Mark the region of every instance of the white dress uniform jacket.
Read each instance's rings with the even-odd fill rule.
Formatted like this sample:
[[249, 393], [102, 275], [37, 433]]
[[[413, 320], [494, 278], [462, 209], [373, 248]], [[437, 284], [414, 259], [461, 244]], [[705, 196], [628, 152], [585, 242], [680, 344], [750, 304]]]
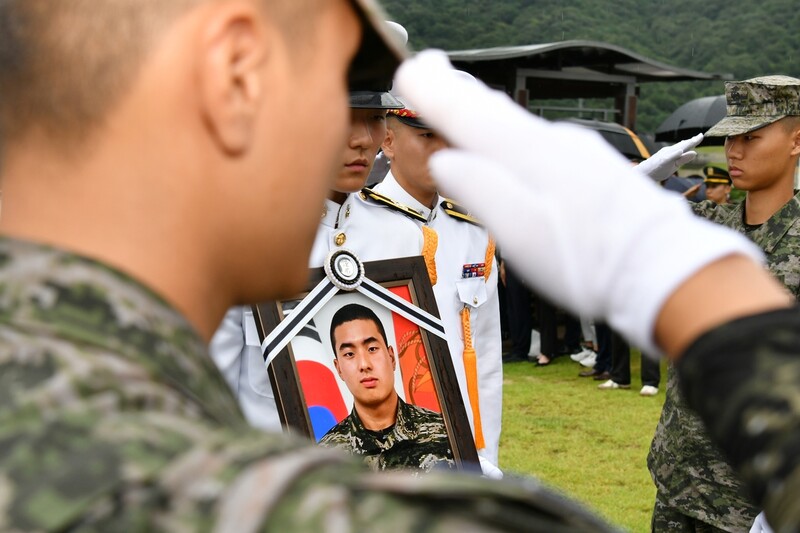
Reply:
[[[498, 465], [498, 450], [501, 427], [502, 403], [502, 353], [498, 288], [498, 269], [492, 249], [487, 262], [488, 232], [451, 202], [440, 198], [429, 225], [438, 233], [438, 246], [435, 259], [438, 280], [433, 289], [448, 338], [448, 345], [472, 426], [475, 431], [473, 415], [470, 405], [464, 361], [462, 355], [464, 351], [464, 333], [461, 320], [461, 311], [466, 308], [469, 312], [472, 343], [477, 356], [477, 367], [479, 407], [485, 446], [479, 453], [494, 465]], [[491, 268], [488, 279], [475, 273], [480, 267]]]
[[[340, 221], [333, 237], [344, 234], [343, 246], [355, 252], [362, 261], [369, 261], [417, 255], [422, 253], [424, 241], [421, 225], [426, 225], [438, 233], [438, 244], [435, 256], [437, 282], [433, 288], [448, 340], [448, 344], [465, 406], [473, 431], [475, 430], [463, 358], [464, 340], [460, 313], [466, 305], [470, 311], [473, 343], [477, 356], [479, 403], [485, 446], [479, 453], [493, 465], [497, 465], [502, 411], [502, 364], [499, 304], [497, 288], [497, 266], [493, 265], [489, 278], [462, 278], [463, 265], [485, 263], [489, 237], [488, 232], [479, 225], [466, 221], [469, 217], [458, 218], [448, 214], [440, 197], [434, 210], [422, 204], [402, 188], [390, 171], [382, 182], [374, 187], [374, 191], [410, 209], [410, 215], [356, 194], [350, 196], [340, 212]], [[332, 242], [332, 250], [338, 243]]]

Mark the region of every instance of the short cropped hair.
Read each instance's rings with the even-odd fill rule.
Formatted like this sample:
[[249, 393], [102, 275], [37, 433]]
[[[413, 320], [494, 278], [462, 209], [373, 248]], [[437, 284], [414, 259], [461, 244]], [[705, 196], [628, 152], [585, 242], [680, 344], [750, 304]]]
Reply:
[[388, 347], [387, 337], [383, 325], [375, 313], [367, 307], [359, 304], [349, 304], [340, 308], [333, 316], [330, 327], [330, 342], [335, 358], [337, 354], [337, 350], [334, 335], [335, 329], [342, 324], [356, 320], [369, 320], [374, 322], [384, 342]]
[[[99, 124], [132, 83], [142, 62], [162, 31], [190, 8], [211, 0], [3, 0], [0, 4], [0, 133], [4, 140], [16, 140], [35, 128], [56, 140], [80, 141]], [[267, 13], [278, 18], [278, 24], [290, 40], [304, 33], [299, 27], [308, 22], [310, 10], [307, 5], [321, 0], [262, 0]]]
[[787, 132], [791, 133], [793, 131], [800, 128], [800, 116], [793, 115], [785, 117], [779, 121]]

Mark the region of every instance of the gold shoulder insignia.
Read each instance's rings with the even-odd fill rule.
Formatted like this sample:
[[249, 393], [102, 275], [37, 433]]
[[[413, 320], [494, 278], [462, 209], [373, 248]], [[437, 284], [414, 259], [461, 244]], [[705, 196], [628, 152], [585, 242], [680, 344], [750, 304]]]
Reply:
[[477, 226], [482, 226], [481, 222], [477, 219], [470, 215], [466, 209], [449, 199], [444, 199], [440, 204], [444, 211], [450, 216], [459, 220], [464, 221]]
[[360, 197], [365, 200], [369, 199], [381, 205], [388, 207], [405, 215], [413, 219], [423, 222], [428, 222], [425, 216], [419, 212], [371, 189], [369, 187], [365, 187], [361, 190]]

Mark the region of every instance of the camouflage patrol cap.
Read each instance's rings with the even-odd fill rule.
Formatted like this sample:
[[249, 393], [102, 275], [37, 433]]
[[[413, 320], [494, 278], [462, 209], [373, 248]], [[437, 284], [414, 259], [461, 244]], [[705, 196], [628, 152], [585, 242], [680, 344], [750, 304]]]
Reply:
[[726, 82], [727, 116], [710, 129], [704, 136], [709, 137], [721, 137], [739, 135], [761, 128], [788, 116], [800, 115], [800, 79], [779, 75], [772, 75], [735, 82]]

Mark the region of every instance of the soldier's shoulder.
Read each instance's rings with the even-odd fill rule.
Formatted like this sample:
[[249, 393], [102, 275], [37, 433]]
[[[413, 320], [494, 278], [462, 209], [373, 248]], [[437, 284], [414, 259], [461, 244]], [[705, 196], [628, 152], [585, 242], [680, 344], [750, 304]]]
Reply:
[[418, 211], [379, 192], [369, 186], [362, 189], [358, 194], [358, 198], [366, 204], [374, 206], [386, 208], [393, 212], [403, 215], [416, 221], [423, 222], [427, 221], [426, 217]]
[[446, 198], [440, 203], [441, 210], [450, 217], [456, 220], [477, 226], [482, 227], [482, 223], [475, 217], [471, 215], [469, 211], [463, 206], [450, 199]]
[[350, 414], [341, 421], [329, 429], [321, 439], [320, 438], [319, 444], [325, 446], [336, 446], [349, 441], [353, 434], [353, 428], [350, 422]]
[[775, 220], [783, 224], [791, 224], [796, 228], [800, 219], [800, 194], [793, 197], [787, 204], [774, 215]]
[[417, 419], [423, 420], [438, 421], [443, 421], [443, 418], [441, 414], [429, 409], [419, 406], [412, 404], [406, 404], [408, 411], [409, 415]]
[[448, 439], [448, 435], [444, 420], [441, 414], [428, 409], [413, 405], [408, 404], [404, 415], [407, 419], [406, 426], [410, 432], [416, 434], [418, 438], [422, 438], [425, 440], [441, 438]]
[[718, 204], [710, 200], [705, 200], [703, 201], [691, 204], [692, 211], [697, 215], [713, 221], [721, 221], [725, 219], [738, 208], [738, 204]]

